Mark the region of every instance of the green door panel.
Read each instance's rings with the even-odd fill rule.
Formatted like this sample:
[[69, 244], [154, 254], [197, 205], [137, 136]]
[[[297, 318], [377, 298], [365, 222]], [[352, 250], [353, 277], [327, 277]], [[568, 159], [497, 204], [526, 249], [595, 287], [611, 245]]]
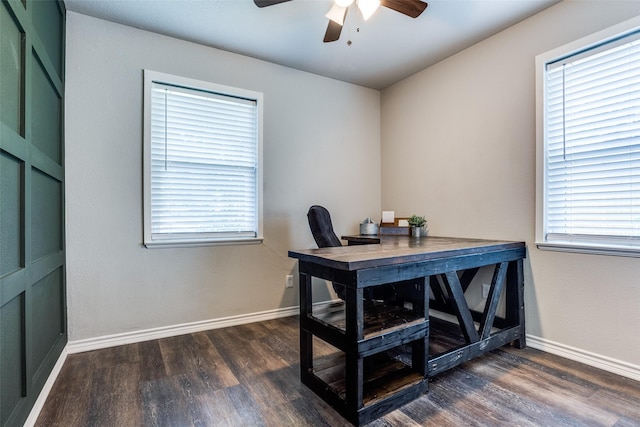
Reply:
[[32, 286], [32, 320], [33, 324], [32, 343], [32, 362], [36, 371], [45, 360], [46, 356], [57, 340], [63, 335], [65, 327], [63, 323], [64, 319], [62, 311], [64, 306], [63, 295], [63, 278], [62, 269], [58, 268]]
[[54, 66], [58, 76], [62, 76], [63, 60], [63, 34], [64, 18], [59, 7], [55, 2], [49, 1], [32, 1], [30, 4], [31, 8], [33, 23], [37, 34], [41, 35], [40, 39], [43, 44], [47, 54]]
[[21, 224], [23, 213], [22, 204], [22, 190], [23, 186], [22, 167], [22, 162], [16, 158], [4, 152], [0, 151], [0, 243], [0, 277], [16, 271], [23, 266], [22, 255], [23, 249], [21, 228]]
[[47, 255], [51, 255], [59, 252], [62, 248], [62, 183], [34, 168], [32, 168], [31, 181], [32, 185], [31, 194], [31, 260], [35, 261]]
[[33, 55], [32, 84], [31, 117], [31, 143], [53, 160], [59, 164], [61, 163], [62, 109], [62, 101], [46, 72], [42, 64], [38, 59], [36, 55]]
[[19, 295], [0, 309], [0, 375], [2, 379], [0, 383], [0, 425], [5, 426], [11, 414], [25, 396], [25, 365], [24, 354], [25, 340], [23, 323], [24, 317], [24, 295]]
[[24, 35], [20, 30], [16, 22], [4, 4], [0, 4], [0, 97], [1, 101], [0, 108], [0, 121], [5, 124], [16, 133], [23, 135], [22, 125], [23, 121], [22, 102], [24, 67], [23, 68], [24, 48]]

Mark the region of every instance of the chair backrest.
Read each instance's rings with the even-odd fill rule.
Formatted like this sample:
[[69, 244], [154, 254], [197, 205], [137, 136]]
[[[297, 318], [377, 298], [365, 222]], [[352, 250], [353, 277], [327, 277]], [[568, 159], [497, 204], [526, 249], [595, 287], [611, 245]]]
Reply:
[[333, 229], [330, 215], [327, 209], [318, 205], [314, 205], [309, 208], [307, 215], [310, 228], [313, 236], [319, 248], [342, 246], [340, 240], [335, 233]]

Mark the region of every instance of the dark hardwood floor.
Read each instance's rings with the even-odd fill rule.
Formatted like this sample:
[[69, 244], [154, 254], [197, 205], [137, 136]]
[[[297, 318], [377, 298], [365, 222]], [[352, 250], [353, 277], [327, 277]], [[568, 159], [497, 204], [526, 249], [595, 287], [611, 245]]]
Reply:
[[[298, 346], [298, 317], [286, 318], [69, 355], [37, 421], [38, 426], [349, 426], [346, 421], [299, 381]], [[419, 399], [373, 422], [368, 426], [640, 426], [640, 383], [530, 348], [521, 350], [504, 347], [431, 379], [429, 392]], [[318, 355], [331, 354], [332, 348], [317, 343]]]

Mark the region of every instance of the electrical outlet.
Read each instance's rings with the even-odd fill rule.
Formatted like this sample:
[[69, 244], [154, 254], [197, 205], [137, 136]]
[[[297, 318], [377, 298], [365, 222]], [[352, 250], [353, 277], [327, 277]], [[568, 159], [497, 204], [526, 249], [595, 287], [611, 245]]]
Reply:
[[293, 288], [293, 275], [286, 275], [286, 279], [285, 286], [287, 288]]
[[490, 285], [488, 284], [484, 284], [483, 282], [482, 287], [482, 297], [486, 299], [487, 298], [488, 298], [489, 293], [490, 289]]

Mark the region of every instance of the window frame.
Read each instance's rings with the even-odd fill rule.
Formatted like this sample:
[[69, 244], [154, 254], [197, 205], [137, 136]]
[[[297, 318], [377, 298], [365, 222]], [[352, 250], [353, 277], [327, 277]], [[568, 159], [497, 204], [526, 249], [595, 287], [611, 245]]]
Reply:
[[595, 238], [590, 241], [548, 241], [546, 237], [546, 226], [545, 222], [546, 214], [545, 198], [547, 188], [546, 177], [546, 165], [545, 150], [546, 146], [545, 75], [546, 66], [561, 59], [586, 51], [597, 48], [602, 45], [630, 35], [640, 30], [640, 17], [636, 17], [598, 32], [539, 55], [535, 57], [536, 97], [536, 203], [535, 244], [539, 249], [544, 250], [604, 255], [610, 255], [634, 257], [640, 257], [640, 247], [626, 246], [620, 243], [602, 242]]
[[[189, 247], [227, 245], [257, 244], [263, 242], [263, 94], [259, 92], [227, 86], [205, 81], [172, 75], [145, 69], [143, 73], [144, 77], [143, 113], [143, 245], [147, 248]], [[256, 190], [257, 204], [256, 208], [257, 226], [256, 235], [248, 237], [216, 237], [209, 234], [205, 236], [184, 238], [170, 238], [154, 239], [151, 230], [151, 186], [152, 182], [151, 127], [151, 107], [152, 87], [153, 83], [159, 83], [212, 92], [222, 95], [253, 100], [256, 102], [257, 114], [257, 161]]]

